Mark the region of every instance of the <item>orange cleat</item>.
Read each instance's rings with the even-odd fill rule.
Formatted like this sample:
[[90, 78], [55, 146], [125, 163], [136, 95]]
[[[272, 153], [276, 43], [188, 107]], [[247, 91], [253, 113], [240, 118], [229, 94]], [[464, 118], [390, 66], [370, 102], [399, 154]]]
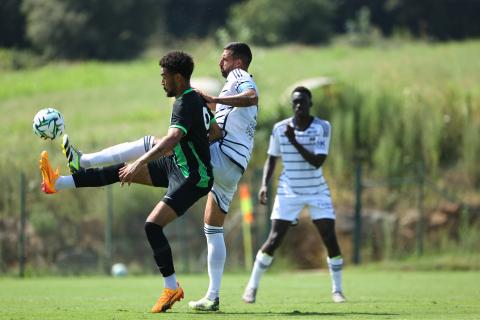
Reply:
[[58, 167], [54, 172], [48, 160], [48, 155], [47, 151], [42, 151], [41, 156], [39, 161], [40, 165], [39, 167], [41, 172], [42, 178], [41, 188], [44, 193], [48, 194], [52, 194], [57, 192], [54, 187], [55, 183], [59, 176], [59, 171]]
[[184, 298], [184, 292], [182, 288], [177, 283], [178, 287], [174, 290], [165, 287], [162, 293], [155, 305], [152, 307], [151, 312], [154, 313], [166, 312], [169, 308], [170, 309], [175, 302], [179, 301]]

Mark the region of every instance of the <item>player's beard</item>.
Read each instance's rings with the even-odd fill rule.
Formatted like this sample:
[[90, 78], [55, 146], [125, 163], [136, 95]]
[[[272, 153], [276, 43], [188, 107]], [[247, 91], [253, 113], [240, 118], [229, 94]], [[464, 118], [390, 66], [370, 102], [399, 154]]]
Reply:
[[221, 73], [224, 78], [227, 78], [229, 73], [230, 73], [231, 70], [229, 70], [221, 68]]
[[167, 97], [174, 97], [175, 95], [175, 93], [173, 89], [168, 89], [168, 88], [164, 86], [165, 87], [163, 87]]

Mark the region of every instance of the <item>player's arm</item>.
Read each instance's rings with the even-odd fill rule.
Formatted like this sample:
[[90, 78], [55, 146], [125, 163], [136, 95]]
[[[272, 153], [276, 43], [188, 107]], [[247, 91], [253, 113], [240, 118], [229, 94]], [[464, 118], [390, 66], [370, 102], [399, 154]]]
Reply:
[[197, 90], [197, 91], [203, 98], [207, 103], [212, 103], [216, 104], [218, 103], [235, 107], [249, 107], [258, 104], [258, 96], [256, 90], [252, 89], [247, 89], [236, 95], [229, 96], [219, 97], [212, 96]]
[[126, 165], [120, 169], [119, 173], [119, 177], [122, 184], [126, 182], [130, 184], [133, 178], [137, 173], [140, 167], [145, 166], [149, 162], [171, 153], [173, 149], [180, 141], [184, 134], [184, 132], [180, 129], [175, 127], [171, 127], [168, 131], [167, 135], [160, 139], [155, 140], [159, 142], [155, 146], [146, 153], [132, 163]]
[[275, 170], [277, 159], [278, 157], [270, 155], [269, 155], [265, 163], [263, 171], [262, 182], [259, 192], [258, 197], [261, 204], [265, 205], [267, 201], [267, 199], [268, 185], [272, 177]]
[[320, 168], [326, 160], [327, 156], [326, 154], [316, 154], [309, 151], [302, 145], [297, 141], [295, 136], [294, 129], [294, 128], [289, 125], [286, 128], [285, 134], [288, 139], [290, 142], [297, 150], [304, 159], [310, 164], [316, 168]]
[[214, 121], [210, 123], [208, 138], [209, 136], [209, 142], [210, 142], [223, 138], [223, 132], [219, 125], [218, 125], [216, 121]]
[[176, 127], [170, 127], [165, 137], [155, 140], [156, 144], [146, 153], [137, 160], [144, 164], [157, 159], [161, 157], [172, 153], [173, 148], [179, 143], [184, 134], [182, 130]]

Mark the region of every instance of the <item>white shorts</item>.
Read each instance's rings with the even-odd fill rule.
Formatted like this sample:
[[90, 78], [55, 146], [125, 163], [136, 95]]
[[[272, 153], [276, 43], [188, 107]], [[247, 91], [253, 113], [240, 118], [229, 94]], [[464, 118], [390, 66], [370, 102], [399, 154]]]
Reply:
[[230, 160], [219, 148], [219, 143], [215, 143], [210, 146], [211, 162], [213, 170], [214, 182], [211, 191], [214, 195], [214, 199], [224, 213], [228, 212], [232, 200], [237, 189], [238, 183], [243, 173], [241, 168]]
[[308, 207], [311, 219], [313, 220], [324, 219], [335, 219], [335, 213], [330, 195], [321, 195], [307, 196], [276, 196], [273, 207], [271, 217], [272, 220], [276, 219], [290, 221], [295, 221], [298, 217], [304, 207]]

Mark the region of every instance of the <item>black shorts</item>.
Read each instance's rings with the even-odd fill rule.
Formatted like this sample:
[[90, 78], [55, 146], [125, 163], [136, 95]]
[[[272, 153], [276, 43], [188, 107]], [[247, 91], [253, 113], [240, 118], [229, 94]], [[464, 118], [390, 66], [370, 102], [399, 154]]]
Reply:
[[148, 163], [148, 169], [152, 182], [155, 187], [163, 187], [168, 188], [166, 193], [162, 201], [167, 204], [176, 212], [177, 216], [181, 216], [197, 201], [204, 196], [208, 194], [213, 184], [213, 178], [211, 179], [208, 187], [204, 188], [198, 187], [196, 186], [200, 178], [193, 177], [185, 178], [180, 170], [175, 163], [173, 156], [169, 157], [163, 157], [157, 160], [152, 161]]

